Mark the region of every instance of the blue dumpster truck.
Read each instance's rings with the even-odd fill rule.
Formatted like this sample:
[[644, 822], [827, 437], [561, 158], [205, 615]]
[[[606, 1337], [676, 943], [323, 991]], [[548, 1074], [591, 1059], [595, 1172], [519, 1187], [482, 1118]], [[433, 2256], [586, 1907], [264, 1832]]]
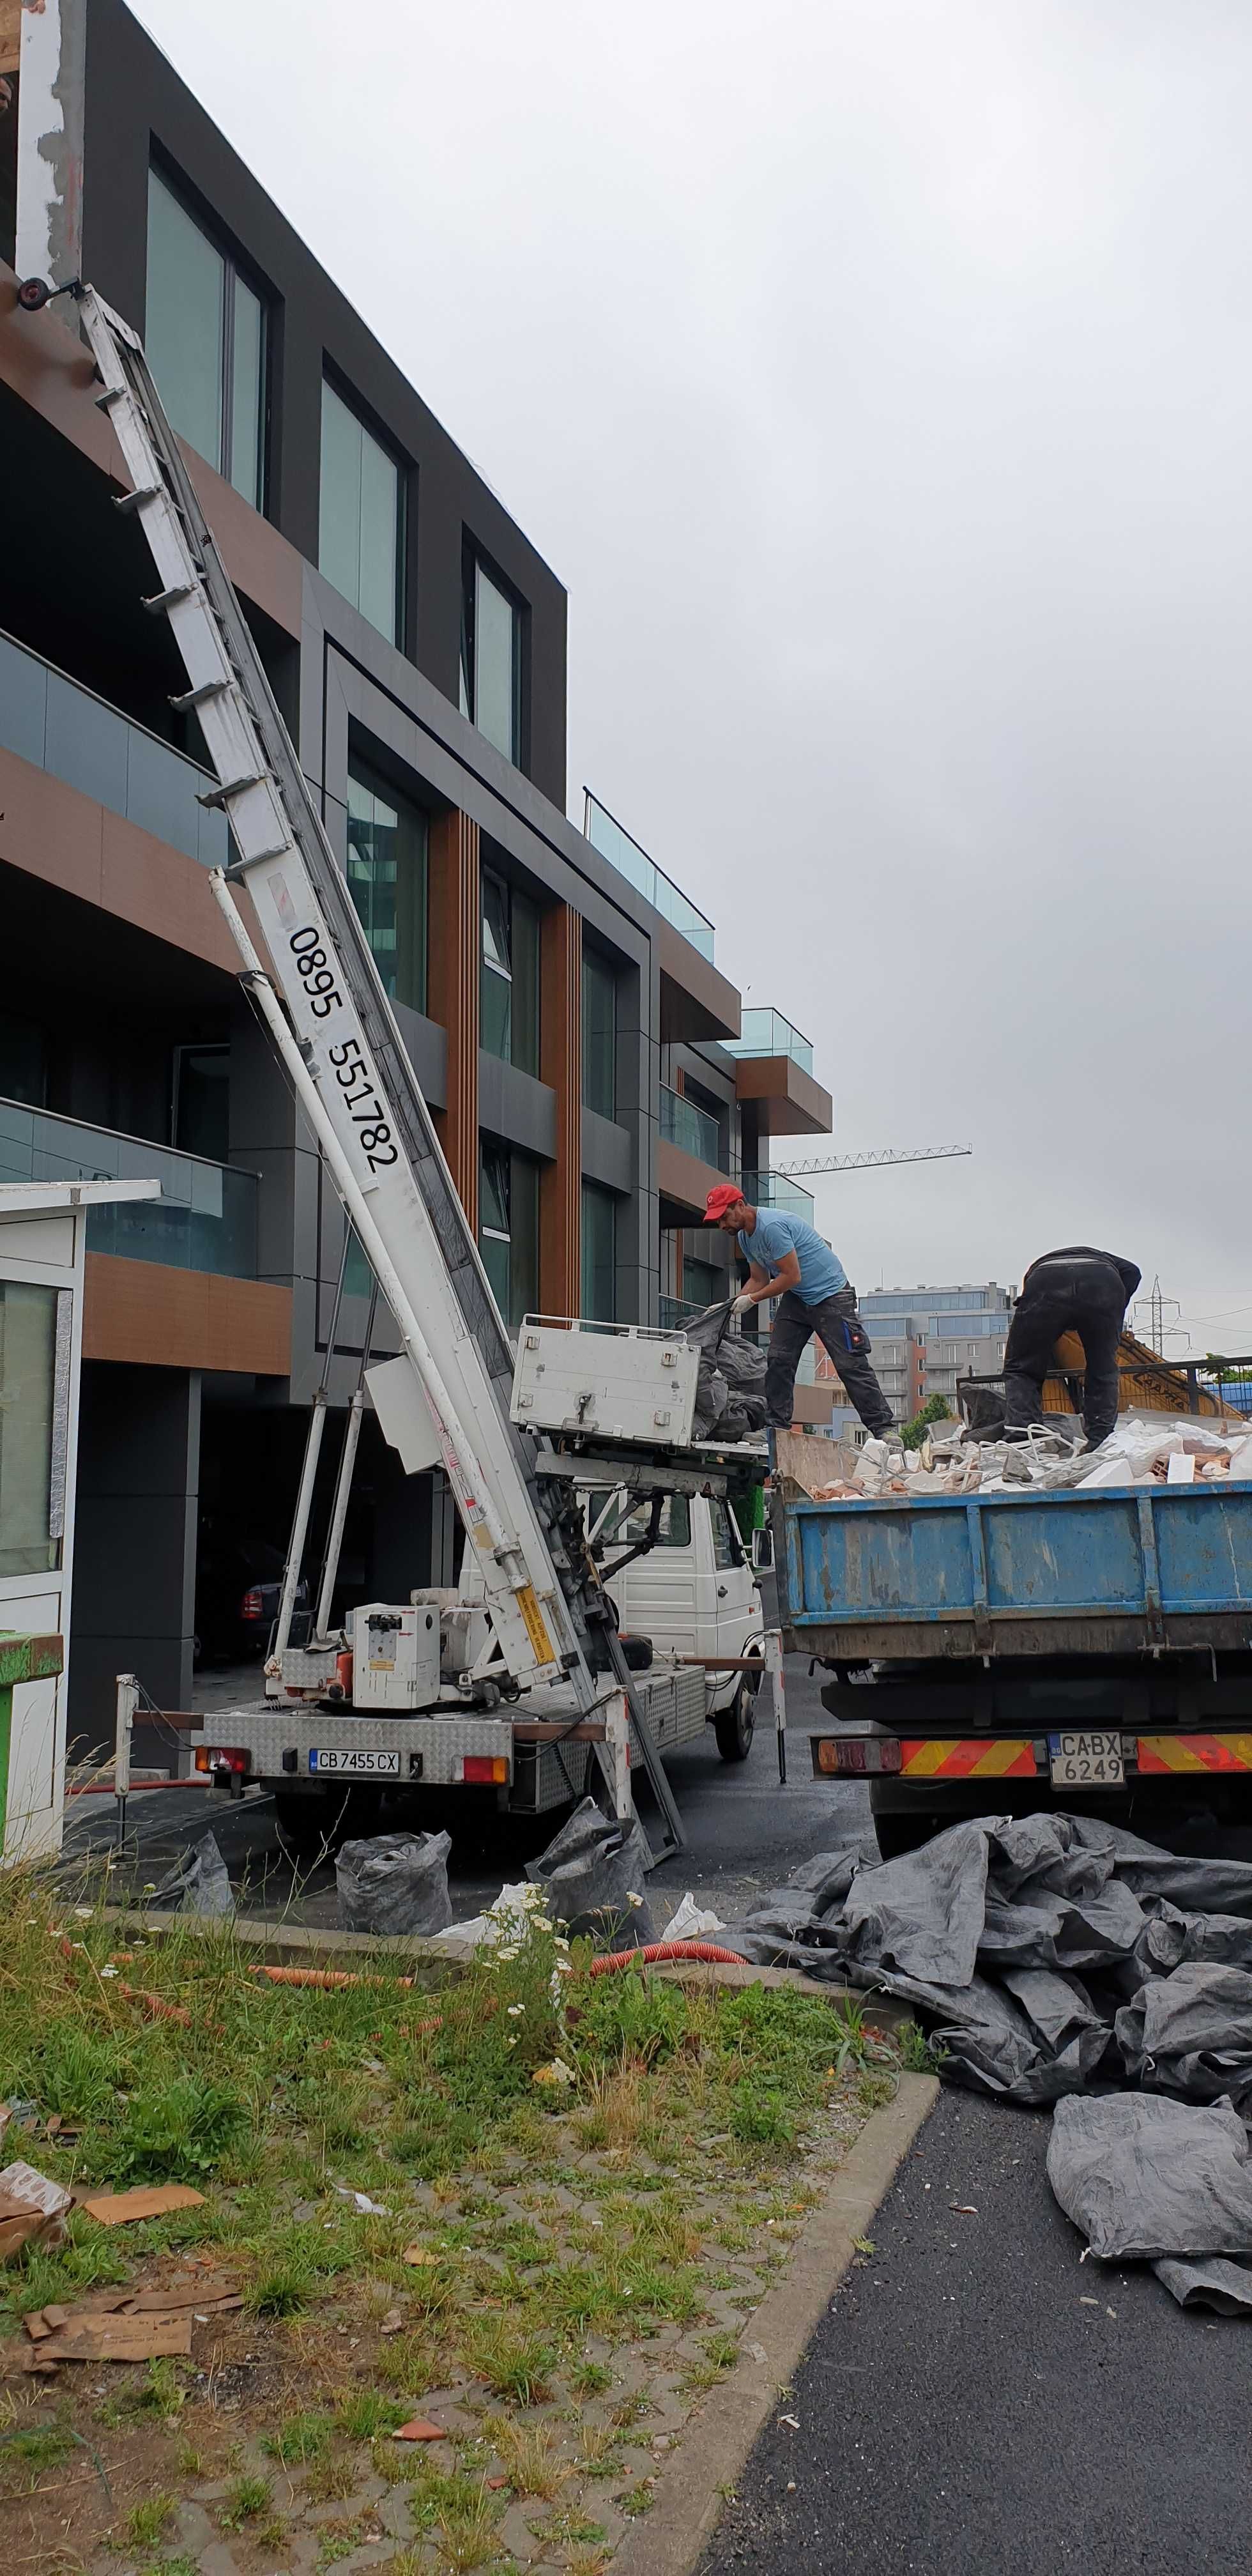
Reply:
[[888, 1858], [965, 1815], [1070, 1806], [1152, 1833], [1191, 1818], [1252, 1822], [1252, 1482], [931, 1496], [912, 1502], [820, 1502], [776, 1491], [772, 1502], [781, 1623], [787, 1648], [828, 1669], [821, 1697], [830, 1724], [811, 1738], [815, 1776], [867, 1780], [879, 1846]]

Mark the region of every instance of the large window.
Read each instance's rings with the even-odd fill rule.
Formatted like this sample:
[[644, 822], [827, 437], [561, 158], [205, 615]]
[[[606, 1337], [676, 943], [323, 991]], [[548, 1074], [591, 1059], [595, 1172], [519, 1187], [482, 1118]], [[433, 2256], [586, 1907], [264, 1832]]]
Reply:
[[482, 1048], [534, 1076], [539, 1071], [539, 912], [532, 900], [488, 870], [482, 871], [482, 949], [480, 995], [480, 1033]]
[[426, 816], [387, 783], [356, 761], [348, 776], [347, 869], [349, 887], [389, 997], [423, 1013], [426, 1008], [428, 869]]
[[583, 1041], [582, 1096], [585, 1105], [610, 1121], [615, 1118], [616, 980], [609, 964], [584, 945], [582, 985], [582, 1021]]
[[257, 509], [264, 507], [266, 316], [261, 298], [237, 267], [232, 256], [212, 239], [155, 169], [149, 171], [145, 342], [147, 355], [171, 423]]
[[226, 1163], [229, 1147], [229, 1091], [230, 1049], [226, 1043], [202, 1046], [180, 1045], [173, 1050], [171, 1142], [179, 1151]]
[[47, 1041], [45, 1028], [23, 1016], [6, 1010], [0, 1011], [0, 1097], [38, 1107], [45, 1106], [47, 1098]]
[[539, 1303], [539, 1166], [532, 1158], [510, 1147], [482, 1142], [480, 1153], [479, 1248], [498, 1306], [509, 1328], [515, 1331], [526, 1313], [536, 1311]]
[[54, 1466], [57, 1323], [57, 1290], [32, 1284], [0, 1280], [0, 1577], [55, 1570], [60, 1558], [59, 1515]]
[[404, 546], [403, 484], [398, 463], [327, 380], [322, 381], [319, 567], [328, 580], [392, 643], [402, 642]]
[[460, 676], [460, 710], [513, 765], [521, 764], [522, 652], [522, 620], [520, 610], [469, 549], [464, 552]]
[[582, 1187], [581, 1212], [582, 1228], [582, 1319], [590, 1321], [614, 1321], [616, 1306], [616, 1201], [612, 1194], [596, 1184], [584, 1180]]

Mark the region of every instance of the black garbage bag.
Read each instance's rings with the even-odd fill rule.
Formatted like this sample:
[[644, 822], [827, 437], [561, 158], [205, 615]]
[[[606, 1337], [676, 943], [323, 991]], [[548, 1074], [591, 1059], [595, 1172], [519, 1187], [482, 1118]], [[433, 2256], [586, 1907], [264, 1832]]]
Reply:
[[694, 1423], [695, 1437], [738, 1440], [763, 1427], [766, 1414], [764, 1385], [767, 1356], [765, 1346], [729, 1330], [731, 1301], [723, 1301], [685, 1323], [686, 1339], [698, 1349], [700, 1356]]
[[435, 1935], [453, 1922], [446, 1871], [451, 1837], [445, 1832], [433, 1834], [394, 1833], [344, 1842], [335, 1860], [339, 1921], [342, 1929], [388, 1937]]
[[1072, 2093], [1056, 2105], [1047, 2157], [1047, 2176], [1057, 2200], [1099, 2258], [1106, 2261], [1252, 2254], [1252, 2152], [1244, 2125], [1229, 2100], [1199, 2107], [1148, 2093], [1089, 2097]]
[[525, 1868], [528, 1879], [546, 1889], [552, 1919], [562, 1921], [571, 1935], [587, 1935], [603, 1948], [619, 1949], [649, 1945], [657, 1938], [651, 1913], [643, 1895], [649, 1863], [647, 1847], [637, 1820], [628, 1825], [606, 1816], [590, 1796], [579, 1805], [542, 1854]]
[[227, 1869], [214, 1835], [210, 1831], [186, 1851], [154, 1891], [149, 1901], [153, 1907], [171, 1906], [178, 1912], [205, 1918], [223, 1918], [234, 1913], [235, 1903]]

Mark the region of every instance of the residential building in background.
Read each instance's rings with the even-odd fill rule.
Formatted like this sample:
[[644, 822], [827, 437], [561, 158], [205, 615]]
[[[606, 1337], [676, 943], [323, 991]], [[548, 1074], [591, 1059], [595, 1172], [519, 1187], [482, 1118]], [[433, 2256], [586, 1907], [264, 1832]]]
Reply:
[[[777, 1012], [747, 1011], [715, 955], [716, 929], [593, 796], [578, 829], [566, 816], [566, 597], [562, 585], [119, 0], [61, 0], [59, 27], [85, 35], [85, 76], [57, 107], [84, 274], [145, 337], [160, 389], [348, 881], [506, 1320], [534, 1310], [670, 1325], [730, 1284], [726, 1240], [699, 1228], [708, 1188], [730, 1174], [767, 1205], [806, 1198], [768, 1173], [772, 1140], [829, 1132], [833, 1112], [806, 1041]], [[343, 1409], [356, 1382], [372, 1286], [315, 1148], [244, 997], [206, 873], [230, 851], [166, 621], [143, 613], [152, 571], [137, 523], [113, 505], [127, 481], [68, 302], [20, 313], [13, 260], [50, 107], [19, 79], [0, 128], [0, 422], [11, 507], [0, 565], [0, 901], [11, 968], [0, 1018], [0, 1178], [159, 1177], [160, 1202], [93, 1210], [88, 1225], [69, 1732], [90, 1743], [111, 1734], [114, 1674], [133, 1668], [158, 1704], [188, 1706], [196, 1657], [231, 1659], [249, 1642], [241, 1605], [282, 1567], [310, 1394], [320, 1379], [343, 1265], [330, 1403]], [[441, 1478], [409, 1478], [368, 1420], [343, 1560], [344, 1603], [452, 1578], [457, 1534]], [[383, 1356], [397, 1340], [380, 1305], [369, 1347]], [[810, 1384], [801, 1407], [829, 1415], [830, 1393]]]
[[[870, 1337], [874, 1369], [900, 1424], [907, 1423], [933, 1395], [942, 1395], [955, 1413], [957, 1380], [968, 1375], [989, 1375], [1001, 1370], [1013, 1302], [1012, 1293], [993, 1282], [862, 1292], [859, 1298], [860, 1311]], [[818, 1360], [818, 1384], [835, 1377], [824, 1353]]]

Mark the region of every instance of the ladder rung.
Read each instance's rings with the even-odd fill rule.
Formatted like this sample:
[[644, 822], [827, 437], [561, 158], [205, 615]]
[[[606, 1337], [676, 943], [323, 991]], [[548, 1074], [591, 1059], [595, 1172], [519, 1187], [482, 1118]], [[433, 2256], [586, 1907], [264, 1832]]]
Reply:
[[267, 773], [263, 772], [242, 777], [210, 791], [197, 795], [197, 801], [203, 808], [223, 808], [228, 800], [249, 788], [264, 783]]
[[151, 597], [143, 597], [141, 604], [146, 611], [154, 615], [166, 613], [169, 609], [195, 595], [191, 584], [179, 584]]
[[246, 877], [253, 867], [290, 855], [296, 845], [289, 842], [250, 855], [246, 858], [237, 859], [227, 865], [224, 874], [228, 882]]
[[147, 500], [161, 495], [166, 488], [160, 481], [150, 486], [139, 487], [132, 491], [119, 496], [114, 496], [114, 507], [125, 516], [135, 511]]
[[230, 678], [218, 678], [199, 685], [184, 693], [171, 695], [169, 703], [176, 712], [183, 712], [195, 709], [215, 697], [228, 692], [233, 684]]

